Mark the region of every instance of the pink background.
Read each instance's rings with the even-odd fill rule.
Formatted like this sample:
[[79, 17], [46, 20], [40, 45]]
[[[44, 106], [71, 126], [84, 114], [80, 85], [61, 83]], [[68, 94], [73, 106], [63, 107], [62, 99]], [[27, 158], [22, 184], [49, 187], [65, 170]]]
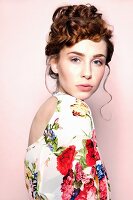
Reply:
[[[1, 0], [0, 3], [0, 114], [0, 159], [0, 200], [28, 200], [27, 193], [24, 182], [23, 162], [28, 139], [29, 130], [34, 115], [39, 107], [48, 96], [50, 96], [45, 87], [44, 75], [45, 73], [45, 44], [46, 37], [51, 21], [52, 14], [56, 7], [65, 3], [88, 3], [88, 1], [79, 1], [73, 0], [69, 1], [51, 0]], [[133, 97], [131, 86], [133, 86], [133, 61], [132, 57], [133, 45], [133, 9], [133, 0], [90, 0], [89, 2], [96, 5], [104, 14], [110, 24], [114, 25], [114, 35], [115, 51], [114, 56], [111, 62], [111, 74], [107, 84], [107, 88], [113, 96], [112, 102], [104, 107], [104, 116], [109, 117], [112, 113], [112, 120], [106, 121], [101, 118], [99, 112], [99, 108], [108, 100], [108, 96], [104, 92], [101, 86], [97, 93], [88, 101], [92, 109], [93, 114], [97, 131], [97, 138], [110, 179], [112, 187], [112, 200], [123, 200], [132, 199], [133, 173], [132, 174], [133, 158], [132, 153], [133, 137], [131, 128], [132, 123], [133, 105], [132, 107]]]

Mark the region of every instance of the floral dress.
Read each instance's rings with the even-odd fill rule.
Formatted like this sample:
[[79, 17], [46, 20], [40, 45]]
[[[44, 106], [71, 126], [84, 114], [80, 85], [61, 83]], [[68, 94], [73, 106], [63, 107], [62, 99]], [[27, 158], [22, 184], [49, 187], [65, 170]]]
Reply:
[[29, 199], [42, 200], [110, 200], [110, 186], [106, 170], [100, 155], [96, 140], [95, 130], [93, 121], [90, 109], [87, 104], [83, 101], [67, 94], [62, 93], [58, 92], [59, 93], [52, 94], [58, 99], [56, 109], [51, 118], [44, 132], [40, 138], [34, 143], [27, 148], [25, 159], [25, 180], [29, 195]]

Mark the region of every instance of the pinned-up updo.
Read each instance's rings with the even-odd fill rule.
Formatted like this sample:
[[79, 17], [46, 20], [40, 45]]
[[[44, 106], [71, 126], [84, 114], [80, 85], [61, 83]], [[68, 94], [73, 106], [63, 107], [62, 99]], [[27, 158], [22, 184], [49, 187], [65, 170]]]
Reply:
[[[94, 41], [94, 42], [98, 42], [103, 39], [106, 42], [107, 46], [107, 51], [106, 66], [110, 62], [113, 54], [114, 48], [112, 41], [110, 40], [112, 36], [112, 30], [110, 30], [108, 24], [102, 18], [102, 14], [97, 12], [97, 8], [96, 7], [89, 4], [85, 5], [75, 5], [63, 6], [56, 9], [54, 13], [52, 18], [53, 22], [51, 26], [47, 43], [45, 50], [45, 53], [47, 57], [47, 64], [50, 57], [53, 56], [59, 57], [58, 56], [60, 52], [65, 46], [70, 47], [77, 43], [78, 42], [84, 39], [88, 39]], [[52, 78], [57, 79], [58, 75], [56, 74], [49, 67], [49, 74]]]

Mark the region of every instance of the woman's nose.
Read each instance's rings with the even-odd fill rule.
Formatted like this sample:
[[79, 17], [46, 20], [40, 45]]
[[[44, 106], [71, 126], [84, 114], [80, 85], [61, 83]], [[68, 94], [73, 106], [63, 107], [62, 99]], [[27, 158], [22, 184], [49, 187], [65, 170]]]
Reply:
[[82, 73], [82, 77], [86, 78], [87, 79], [88, 79], [92, 78], [92, 73], [90, 64], [86, 64], [83, 66]]

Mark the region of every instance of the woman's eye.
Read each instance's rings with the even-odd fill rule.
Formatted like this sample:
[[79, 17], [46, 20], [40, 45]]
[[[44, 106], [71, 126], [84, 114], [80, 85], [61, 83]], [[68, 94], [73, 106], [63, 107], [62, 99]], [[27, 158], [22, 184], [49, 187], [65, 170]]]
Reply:
[[76, 63], [81, 61], [80, 60], [80, 59], [76, 57], [72, 58], [71, 57], [71, 61]]
[[95, 60], [93, 61], [94, 63], [95, 64], [99, 66], [103, 65], [103, 62], [100, 60]]

